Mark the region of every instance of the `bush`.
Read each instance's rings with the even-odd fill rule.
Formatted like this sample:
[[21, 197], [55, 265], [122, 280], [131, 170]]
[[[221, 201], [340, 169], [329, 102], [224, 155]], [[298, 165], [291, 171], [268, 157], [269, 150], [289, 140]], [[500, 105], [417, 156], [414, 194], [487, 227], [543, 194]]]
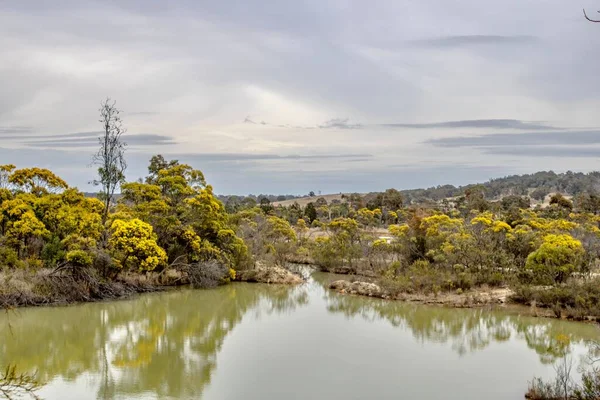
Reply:
[[53, 266], [65, 258], [65, 252], [59, 237], [53, 236], [43, 247], [41, 253], [41, 257], [44, 262], [46, 266]]
[[600, 317], [600, 280], [598, 278], [584, 283], [573, 280], [560, 286], [548, 287], [536, 287], [521, 285], [515, 287], [515, 293], [512, 298], [513, 301], [524, 304], [531, 304], [534, 300], [538, 307], [551, 308], [555, 311], [555, 314], [562, 313], [571, 318], [578, 319], [582, 319], [588, 316], [595, 317]]
[[235, 272], [226, 266], [226, 265], [215, 260], [204, 262], [200, 262], [188, 265], [182, 269], [187, 273], [191, 285], [196, 288], [206, 288], [215, 287], [226, 282], [235, 277]]
[[0, 245], [0, 269], [8, 267], [9, 268], [24, 268], [24, 263], [20, 260], [16, 251], [8, 247]]
[[90, 267], [93, 263], [93, 257], [88, 253], [82, 250], [74, 250], [67, 253], [66, 258], [67, 262], [68, 262], [74, 267]]

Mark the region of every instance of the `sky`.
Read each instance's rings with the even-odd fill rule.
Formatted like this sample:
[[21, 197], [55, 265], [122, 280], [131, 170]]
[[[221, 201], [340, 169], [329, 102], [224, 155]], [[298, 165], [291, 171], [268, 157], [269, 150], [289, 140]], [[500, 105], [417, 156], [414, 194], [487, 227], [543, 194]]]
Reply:
[[600, 25], [585, 21], [582, 10], [600, 18], [600, 1], [574, 0], [507, 0], [492, 3], [475, 0], [305, 0], [190, 0], [46, 1], [0, 0], [0, 164], [12, 163], [21, 168], [37, 166], [53, 170], [73, 186], [91, 192], [95, 169], [90, 165], [101, 128], [98, 109], [107, 96], [116, 101], [126, 127], [128, 180], [144, 177], [150, 156], [158, 154], [190, 164], [204, 173], [219, 194], [277, 193], [286, 194], [361, 192], [480, 182], [503, 176], [544, 170], [585, 172], [600, 169]]

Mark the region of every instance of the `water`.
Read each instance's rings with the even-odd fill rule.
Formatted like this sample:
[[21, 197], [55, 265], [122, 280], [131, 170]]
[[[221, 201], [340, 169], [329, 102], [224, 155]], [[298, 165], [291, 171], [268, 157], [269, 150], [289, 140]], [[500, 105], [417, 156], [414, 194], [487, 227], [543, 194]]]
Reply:
[[165, 293], [143, 295], [131, 300], [61, 307], [22, 309], [0, 316], [0, 364], [16, 363], [20, 370], [37, 371], [38, 378], [47, 384], [38, 394], [47, 399], [135, 398], [234, 399], [521, 399], [532, 376], [552, 377], [554, 373], [553, 363], [562, 357], [556, 339], [559, 334], [571, 336], [570, 357], [578, 367], [588, 354], [588, 341], [598, 339], [600, 330], [594, 325], [525, 317], [498, 311], [447, 309], [339, 295], [324, 288], [324, 282], [332, 277], [316, 273], [307, 284], [295, 287], [237, 283], [212, 290], [181, 290]]

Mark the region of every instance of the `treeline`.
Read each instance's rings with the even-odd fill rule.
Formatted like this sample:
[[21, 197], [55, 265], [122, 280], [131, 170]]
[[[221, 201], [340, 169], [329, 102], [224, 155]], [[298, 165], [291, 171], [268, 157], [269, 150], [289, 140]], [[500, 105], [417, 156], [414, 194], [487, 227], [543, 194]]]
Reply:
[[[513, 288], [515, 301], [552, 309], [556, 315], [575, 318], [600, 317], [600, 283], [596, 278], [597, 265], [600, 254], [600, 220], [597, 196], [585, 192], [576, 197], [574, 202], [559, 194], [552, 195], [548, 206], [531, 208], [529, 196], [508, 195], [496, 201], [487, 200], [482, 187], [474, 187], [455, 200], [425, 205], [406, 204], [401, 192], [393, 189], [374, 195], [349, 195], [343, 200], [328, 202], [321, 197], [303, 207], [296, 203], [286, 207], [265, 204], [236, 212], [232, 218], [257, 226], [256, 218], [265, 218], [290, 234], [259, 237], [272, 241], [273, 247], [263, 246], [278, 260], [293, 260], [310, 262], [327, 271], [366, 275], [376, 278], [389, 294], [458, 292], [463, 293], [482, 286]], [[288, 225], [294, 228], [295, 236], [289, 232]]]
[[214, 260], [229, 268], [238, 267], [248, 259], [247, 248], [228, 222], [228, 217], [223, 205], [214, 195], [212, 187], [206, 183], [201, 172], [175, 160], [167, 161], [161, 156], [154, 156], [150, 162], [148, 175], [143, 182], [122, 183], [118, 203], [109, 205], [109, 212], [104, 217], [105, 205], [100, 199], [85, 196], [49, 170], [37, 168], [16, 169], [14, 165], [0, 165], [0, 266], [16, 269], [30, 269], [51, 268], [70, 271], [75, 277], [91, 268], [105, 278], [113, 278], [121, 271], [162, 271], [170, 266], [179, 267]]
[[[92, 161], [97, 167], [97, 177], [93, 182], [102, 189], [95, 197], [70, 187], [65, 181], [48, 169], [38, 168], [18, 168], [14, 165], [0, 165], [0, 306], [9, 306], [92, 300], [120, 296], [136, 291], [150, 290], [162, 284], [190, 284], [203, 287], [225, 283], [236, 277], [236, 270], [252, 267], [256, 260], [255, 254], [267, 254], [263, 247], [271, 248], [273, 244], [250, 239], [252, 253], [238, 230], [250, 238], [256, 236], [257, 225], [250, 225], [244, 230], [236, 223], [206, 181], [202, 172], [176, 160], [167, 160], [159, 154], [151, 158], [147, 176], [134, 182], [126, 182], [124, 173], [127, 166], [125, 154], [126, 144], [120, 137], [125, 130], [114, 102], [108, 99], [101, 104], [100, 115], [103, 131], [99, 137], [99, 148]], [[262, 234], [267, 235], [272, 221], [266, 217]]]
[[261, 194], [257, 195], [250, 194], [245, 196], [235, 195], [217, 195], [218, 199], [225, 204], [226, 208], [230, 211], [234, 211], [246, 207], [251, 206], [249, 207], [255, 206], [266, 200], [270, 203], [296, 199], [300, 196], [290, 194], [284, 195]]
[[552, 171], [543, 171], [532, 174], [515, 175], [494, 179], [482, 184], [475, 184], [456, 187], [452, 185], [437, 186], [425, 189], [403, 190], [402, 193], [408, 203], [417, 203], [431, 201], [440, 201], [444, 199], [464, 195], [467, 190], [481, 186], [484, 190], [486, 199], [497, 199], [508, 195], [529, 196], [536, 200], [542, 200], [548, 194], [557, 192], [573, 196], [583, 193], [597, 193], [600, 189], [600, 172], [578, 173], [568, 171], [564, 173], [556, 173]]
[[[463, 196], [470, 190], [477, 189], [482, 189], [487, 200], [498, 200], [508, 195], [529, 196], [536, 201], [542, 201], [549, 193], [561, 193], [565, 195], [574, 196], [581, 194], [597, 194], [600, 190], [600, 172], [579, 173], [568, 171], [564, 173], [556, 173], [552, 171], [541, 171], [533, 174], [515, 175], [500, 178], [490, 179], [488, 182], [461, 186], [443, 185], [427, 188], [399, 190], [406, 204], [418, 204], [441, 201], [447, 199]], [[256, 196], [251, 195], [242, 197], [252, 197], [258, 204], [262, 198], [266, 198], [271, 202], [287, 200], [298, 198], [298, 196], [288, 195], [262, 195]], [[347, 194], [346, 196], [376, 197], [382, 193], [376, 192], [365, 194]], [[312, 191], [311, 197], [319, 198]], [[226, 202], [228, 195], [221, 198]]]

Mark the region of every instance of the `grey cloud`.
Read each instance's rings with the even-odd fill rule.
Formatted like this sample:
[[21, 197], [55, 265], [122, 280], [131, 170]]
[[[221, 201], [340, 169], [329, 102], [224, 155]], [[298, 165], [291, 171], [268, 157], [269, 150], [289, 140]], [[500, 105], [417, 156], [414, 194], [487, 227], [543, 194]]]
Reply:
[[418, 46], [440, 48], [447, 48], [482, 45], [516, 45], [532, 43], [538, 40], [536, 37], [524, 35], [507, 36], [497, 35], [459, 35], [455, 36], [448, 36], [424, 39], [412, 41], [411, 43]]
[[[398, 2], [391, 0], [349, 3], [332, 0], [283, 1], [261, 0], [252, 5], [242, 1], [206, 1], [180, 0], [175, 7], [171, 2], [67, 0], [57, 2], [31, 1], [0, 2], [0, 70], [3, 78], [0, 99], [0, 121], [5, 125], [44, 127], [49, 132], [89, 131], [97, 126], [97, 101], [109, 94], [127, 111], [123, 115], [130, 132], [215, 132], [214, 141], [195, 137], [182, 151], [211, 153], [225, 149], [235, 154], [252, 150], [280, 154], [290, 150], [306, 154], [316, 147], [323, 154], [335, 155], [341, 144], [319, 139], [318, 134], [352, 128], [359, 134], [343, 130], [345, 153], [371, 152], [374, 156], [322, 159], [263, 156], [195, 159], [218, 190], [224, 192], [291, 191], [311, 189], [360, 191], [375, 189], [379, 185], [412, 187], [486, 179], [526, 164], [526, 155], [498, 155], [499, 168], [482, 173], [477, 167], [461, 168], [446, 165], [464, 158], [462, 151], [429, 150], [432, 145], [443, 147], [443, 142], [411, 147], [415, 139], [399, 134], [400, 129], [436, 129], [438, 137], [452, 129], [551, 133], [560, 129], [538, 121], [556, 120], [567, 126], [600, 126], [595, 112], [600, 101], [600, 56], [590, 50], [600, 46], [598, 27], [583, 20], [581, 9], [563, 0], [546, 0], [542, 11], [536, 1], [505, 0], [500, 8], [472, 0]], [[92, 146], [92, 136], [42, 135], [29, 130], [0, 130], [1, 142], [47, 142], [28, 149], [27, 160], [65, 171], [65, 180], [85, 185], [80, 166], [89, 163], [86, 146]], [[145, 156], [128, 153], [131, 177], [144, 174], [150, 152], [169, 141], [145, 140], [137, 152]], [[420, 157], [438, 169], [390, 170], [393, 149], [399, 149], [395, 159]], [[590, 158], [562, 160], [558, 154], [552, 168], [590, 168]], [[475, 144], [484, 151], [508, 151], [514, 136], [496, 137], [493, 145]], [[0, 155], [17, 163], [25, 162], [22, 150], [6, 150]], [[307, 133], [255, 129], [275, 121], [273, 125]], [[233, 124], [247, 113], [264, 114], [241, 126]], [[306, 114], [307, 126], [281, 123]], [[276, 164], [303, 172], [281, 172], [276, 168], [259, 168]], [[152, 118], [153, 128], [141, 123], [155, 113], [159, 109], [162, 118]], [[509, 116], [513, 120], [488, 120], [489, 116]], [[352, 121], [338, 118], [320, 123], [334, 116], [351, 116]], [[495, 157], [480, 157], [479, 161], [488, 162]], [[368, 160], [368, 169], [356, 160]], [[540, 168], [546, 160], [535, 159]], [[234, 137], [257, 140], [229, 140]]]
[[0, 126], [0, 134], [4, 139], [4, 135], [19, 134], [25, 134], [29, 133], [33, 131], [33, 127], [19, 126]]
[[[24, 141], [23, 144], [29, 147], [44, 148], [76, 148], [81, 147], [83, 148], [94, 147], [98, 145], [98, 136], [101, 132], [88, 132], [81, 134], [55, 135], [53, 136], [36, 136], [45, 138], [46, 140]], [[131, 135], [123, 135], [123, 141], [132, 146], [159, 146], [175, 144], [176, 143], [171, 136], [152, 134], [133, 134]]]
[[335, 119], [331, 119], [318, 126], [318, 128], [323, 129], [328, 129], [332, 128], [337, 129], [356, 129], [364, 127], [362, 124], [353, 124], [349, 122], [349, 118], [341, 119], [337, 118]]
[[302, 160], [351, 159], [359, 158], [367, 160], [372, 158], [373, 156], [369, 154], [311, 154], [307, 155], [295, 154], [287, 155], [265, 154], [231, 153], [199, 153], [197, 154], [173, 154], [171, 158], [179, 159], [194, 160], [200, 163], [205, 161], [218, 162], [254, 161], [267, 160]]
[[[100, 132], [76, 132], [78, 133], [62, 134], [50, 134], [46, 135], [42, 134], [15, 134], [2, 136], [2, 139], [11, 140], [19, 140], [42, 139], [52, 140], [57, 139], [72, 139], [76, 140], [82, 138], [97, 137], [102, 133]], [[15, 133], [14, 131], [10, 133]]]
[[288, 124], [282, 124], [274, 125], [265, 121], [257, 122], [246, 116], [244, 123], [276, 126], [281, 128], [302, 129], [358, 129], [372, 127], [399, 128], [418, 129], [425, 129], [446, 128], [450, 129], [465, 128], [483, 129], [487, 128], [500, 129], [527, 130], [562, 130], [565, 128], [556, 127], [540, 122], [523, 121], [515, 119], [481, 119], [467, 120], [447, 121], [428, 123], [377, 123], [373, 124], [351, 123], [349, 118], [334, 118], [315, 126], [296, 126]]
[[126, 113], [127, 115], [138, 116], [152, 116], [160, 114], [159, 112], [153, 111], [139, 111], [137, 112], [130, 112]]
[[414, 128], [418, 129], [435, 128], [485, 128], [504, 129], [527, 130], [560, 130], [564, 128], [553, 127], [539, 122], [529, 122], [513, 119], [477, 119], [475, 120], [449, 121], [444, 122], [411, 124], [405, 123], [396, 123], [380, 124], [380, 126], [395, 128]]
[[541, 146], [527, 147], [484, 147], [479, 149], [487, 154], [513, 156], [536, 157], [569, 158], [600, 158], [600, 148], [588, 147], [563, 147]]
[[[246, 117], [243, 122], [245, 123], [257, 125], [273, 125], [263, 121], [257, 122], [251, 119], [250, 117]], [[281, 126], [280, 124], [279, 126]]]
[[466, 147], [513, 146], [511, 147], [524, 146], [557, 145], [581, 145], [600, 144], [600, 130], [591, 130], [589, 131], [572, 131], [550, 132], [532, 132], [517, 134], [511, 134], [499, 133], [468, 137], [466, 136], [459, 136], [436, 139], [432, 139], [426, 142], [435, 146], [442, 147], [452, 147], [459, 148]]

